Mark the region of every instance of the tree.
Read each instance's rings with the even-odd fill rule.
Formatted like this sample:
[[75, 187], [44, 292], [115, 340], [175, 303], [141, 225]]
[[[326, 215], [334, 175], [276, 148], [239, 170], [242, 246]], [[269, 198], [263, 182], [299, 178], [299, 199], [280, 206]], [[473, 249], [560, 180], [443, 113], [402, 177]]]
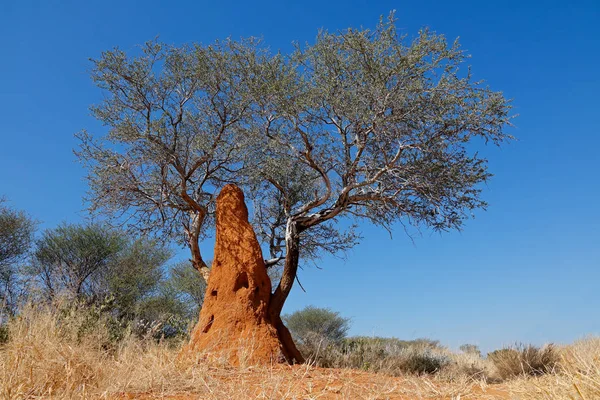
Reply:
[[167, 338], [179, 335], [185, 335], [188, 331], [190, 323], [197, 320], [203, 302], [206, 283], [201, 275], [195, 270], [190, 262], [180, 262], [169, 268], [168, 276], [163, 279], [156, 292], [142, 302], [138, 316], [139, 321], [144, 321], [147, 325], [159, 327], [155, 336]]
[[245, 187], [254, 200], [254, 225], [272, 257], [265, 266], [284, 265], [280, 279], [269, 301], [269, 319], [284, 333], [281, 311], [296, 278], [300, 261], [318, 257], [324, 252], [337, 253], [353, 247], [360, 239], [353, 229], [357, 221], [366, 220], [391, 231], [398, 223], [429, 227], [439, 231], [459, 229], [475, 210], [487, 207], [481, 196], [481, 186], [490, 176], [485, 159], [474, 150], [478, 140], [499, 145], [510, 138], [504, 131], [510, 120], [510, 101], [473, 79], [468, 68], [462, 69], [466, 56], [457, 43], [448, 44], [444, 37], [424, 29], [413, 41], [397, 34], [392, 14], [388, 21], [381, 20], [376, 29], [348, 30], [335, 34], [320, 32], [314, 45], [299, 46], [291, 56], [271, 55], [253, 40], [178, 47], [148, 43], [141, 57], [129, 57], [119, 49], [104, 53], [94, 64], [93, 78], [106, 93], [107, 100], [92, 112], [110, 128], [108, 135], [96, 140], [85, 132], [79, 135], [82, 143], [78, 156], [88, 167], [92, 210], [102, 212], [135, 230], [182, 238], [190, 248], [194, 267], [208, 280], [209, 270], [201, 256], [198, 242], [208, 230], [215, 191], [228, 182]]
[[105, 276], [111, 262], [115, 260], [118, 254], [125, 246], [124, 238], [116, 232], [99, 225], [92, 225], [62, 224], [56, 228], [45, 230], [41, 237], [37, 240], [31, 264], [27, 269], [27, 273], [35, 278], [47, 299], [53, 299], [63, 294], [69, 297], [92, 297], [100, 293], [105, 283]]
[[201, 255], [199, 243], [208, 226], [214, 190], [235, 177], [240, 165], [240, 153], [243, 149], [240, 132], [247, 125], [252, 113], [254, 88], [267, 59], [266, 53], [259, 50], [255, 39], [238, 42], [229, 40], [208, 46], [197, 45], [177, 47], [151, 42], [142, 47], [142, 56], [130, 56], [118, 49], [102, 53], [101, 57], [93, 62], [92, 79], [105, 93], [105, 102], [92, 108], [93, 115], [109, 128], [108, 135], [96, 138], [84, 131], [77, 135], [82, 143], [76, 154], [89, 169], [90, 211], [105, 213], [114, 222], [128, 225], [132, 230], [175, 238], [189, 246], [194, 267], [208, 280], [208, 268]]
[[156, 241], [142, 238], [134, 239], [128, 237], [122, 233], [125, 238], [125, 246], [107, 266], [106, 272], [102, 278], [103, 287], [101, 291], [111, 296], [114, 302], [113, 310], [117, 312], [118, 317], [130, 320], [139, 315], [146, 301], [159, 293], [164, 280], [164, 266], [173, 253]]
[[203, 278], [195, 270], [190, 262], [180, 262], [171, 267], [169, 275], [164, 285], [164, 291], [169, 293], [180, 302], [185, 310], [185, 314], [190, 318], [197, 318], [198, 314], [203, 302], [206, 288], [206, 283]]
[[319, 308], [312, 306], [308, 306], [303, 309], [282, 317], [284, 321], [295, 338], [304, 343], [312, 340], [316, 337], [320, 340], [325, 340], [333, 343], [337, 343], [344, 339], [350, 327], [349, 324], [350, 320], [339, 315], [339, 313], [326, 308]]
[[439, 231], [459, 229], [474, 210], [487, 207], [481, 196], [481, 185], [491, 176], [487, 168], [487, 160], [473, 150], [477, 141], [499, 145], [511, 138], [504, 131], [510, 120], [510, 102], [478, 81], [473, 81], [469, 68], [464, 68], [465, 55], [457, 42], [449, 45], [443, 36], [423, 29], [413, 41], [397, 34], [392, 14], [387, 22], [382, 20], [375, 30], [348, 30], [335, 34], [320, 32], [314, 45], [299, 47], [277, 74], [273, 74], [275, 82], [259, 102], [262, 118], [253, 125], [255, 148], [261, 150], [263, 157], [253, 156], [254, 196], [257, 222], [274, 258], [284, 262], [282, 276], [270, 304], [270, 313], [279, 315], [296, 278], [300, 257], [313, 257], [324, 251], [336, 252], [353, 246], [358, 240], [352, 229], [343, 229], [338, 222], [343, 218], [366, 220], [390, 230], [398, 223], [429, 227]]
[[25, 212], [12, 209], [4, 205], [4, 200], [0, 198], [0, 316], [6, 311], [12, 313], [16, 305], [17, 297], [18, 264], [23, 261], [28, 253], [32, 243], [36, 227], [36, 224]]
[[120, 318], [131, 318], [136, 314], [141, 302], [157, 289], [163, 277], [162, 268], [171, 255], [168, 250], [154, 241], [142, 238], [134, 239], [123, 233], [98, 224], [81, 225], [75, 224], [64, 224], [54, 229], [46, 230], [36, 244], [31, 263], [26, 272], [36, 280], [46, 298], [52, 300], [61, 295], [65, 295], [69, 298], [97, 302], [109, 297], [113, 299], [112, 311]]

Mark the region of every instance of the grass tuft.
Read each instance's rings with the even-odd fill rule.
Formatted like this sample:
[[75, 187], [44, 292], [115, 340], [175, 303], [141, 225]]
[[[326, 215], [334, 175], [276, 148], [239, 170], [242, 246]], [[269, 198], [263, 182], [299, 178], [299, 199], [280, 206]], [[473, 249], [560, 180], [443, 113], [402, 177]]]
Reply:
[[520, 376], [537, 376], [554, 372], [558, 365], [560, 357], [559, 353], [554, 345], [550, 344], [540, 348], [532, 345], [517, 344], [516, 346], [494, 351], [488, 354], [488, 357], [495, 366], [500, 378], [505, 380]]

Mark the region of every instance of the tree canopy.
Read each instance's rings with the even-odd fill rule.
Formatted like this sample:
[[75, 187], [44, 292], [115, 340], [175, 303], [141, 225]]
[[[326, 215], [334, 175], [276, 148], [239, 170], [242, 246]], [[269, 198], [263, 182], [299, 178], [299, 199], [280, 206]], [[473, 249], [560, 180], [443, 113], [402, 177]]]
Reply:
[[339, 315], [339, 313], [326, 308], [320, 308], [312, 306], [308, 306], [303, 309], [282, 317], [284, 321], [296, 339], [302, 342], [317, 341], [328, 341], [334, 343], [339, 342], [345, 338], [350, 327], [350, 320]]
[[[313, 44], [300, 45], [289, 55], [271, 53], [258, 41], [251, 39], [174, 47], [150, 41], [139, 56], [130, 56], [118, 49], [104, 53], [94, 62], [92, 77], [106, 95], [106, 101], [92, 109], [95, 116], [110, 128], [106, 136], [95, 137], [81, 132], [80, 158], [89, 168], [91, 210], [107, 213], [114, 220], [132, 228], [184, 239], [191, 251], [193, 265], [208, 278], [208, 269], [200, 254], [199, 242], [209, 228], [214, 193], [227, 181], [241, 185], [253, 200], [254, 224], [271, 256], [266, 265], [284, 265], [270, 305], [272, 314], [279, 315], [295, 280], [300, 260], [349, 249], [359, 241], [353, 225], [364, 219], [390, 230], [398, 223], [420, 225], [441, 231], [460, 228], [475, 210], [487, 207], [481, 196], [481, 185], [491, 176], [486, 161], [476, 150], [479, 143], [501, 144], [511, 138], [504, 130], [510, 123], [510, 101], [473, 78], [465, 62], [468, 57], [456, 41], [449, 43], [443, 35], [424, 29], [414, 38], [397, 33], [393, 14], [372, 29], [349, 29], [335, 33], [321, 31]], [[351, 223], [338, 224], [343, 217]]]
[[31, 262], [25, 272], [33, 277], [46, 298], [52, 300], [59, 296], [92, 300], [96, 301], [108, 295], [112, 295], [121, 314], [131, 313], [140, 300], [156, 289], [163, 276], [162, 268], [171, 256], [170, 251], [154, 241], [142, 238], [133, 238], [122, 232], [97, 224], [63, 224], [54, 229], [46, 230], [37, 241]]
[[255, 80], [268, 58], [253, 39], [239, 42], [229, 40], [208, 46], [196, 45], [177, 47], [150, 41], [143, 46], [141, 55], [132, 57], [118, 49], [104, 52], [99, 59], [93, 60], [92, 79], [105, 92], [105, 100], [92, 108], [93, 115], [110, 129], [107, 135], [98, 139], [84, 131], [78, 135], [82, 145], [76, 153], [89, 169], [90, 209], [104, 213], [119, 223], [125, 221], [130, 229], [147, 233], [157, 233], [187, 244], [191, 251], [193, 265], [207, 277], [208, 269], [202, 257], [198, 243], [207, 227], [214, 190], [225, 182], [238, 179], [241, 147], [239, 132], [250, 117], [253, 105]]
[[352, 230], [342, 230], [337, 222], [343, 217], [366, 220], [391, 230], [396, 222], [425, 226], [437, 230], [460, 229], [464, 221], [477, 209], [487, 207], [481, 197], [481, 186], [491, 175], [487, 168], [487, 160], [473, 150], [476, 139], [498, 145], [511, 138], [504, 130], [510, 121], [510, 103], [504, 96], [473, 80], [469, 68], [463, 66], [467, 56], [456, 41], [449, 44], [444, 36], [423, 29], [414, 40], [397, 34], [392, 14], [389, 20], [381, 20], [376, 29], [348, 30], [338, 33], [321, 32], [313, 45], [299, 46], [280, 69], [276, 82], [260, 102], [261, 118], [253, 127], [253, 134], [263, 155], [254, 157], [254, 164], [249, 170], [256, 178], [255, 195], [259, 224], [274, 257], [286, 260], [282, 277], [275, 293], [274, 312], [280, 311], [296, 276], [299, 258], [316, 254], [323, 250], [334, 252], [353, 246], [357, 238]]
[[4, 311], [13, 312], [18, 295], [18, 275], [19, 263], [23, 262], [28, 253], [33, 240], [36, 227], [35, 221], [24, 212], [13, 209], [4, 204], [4, 200], [0, 198], [0, 317]]

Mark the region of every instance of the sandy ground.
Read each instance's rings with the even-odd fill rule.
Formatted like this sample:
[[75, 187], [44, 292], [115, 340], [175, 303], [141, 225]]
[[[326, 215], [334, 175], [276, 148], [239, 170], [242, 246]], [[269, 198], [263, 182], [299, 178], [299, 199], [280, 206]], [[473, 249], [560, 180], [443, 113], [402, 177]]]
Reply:
[[242, 372], [238, 370], [229, 372], [215, 369], [215, 373], [206, 376], [204, 387], [176, 392], [144, 393], [122, 393], [110, 397], [114, 399], [175, 399], [179, 400], [198, 399], [359, 399], [383, 400], [442, 399], [454, 400], [475, 399], [510, 399], [508, 391], [501, 385], [487, 385], [479, 383], [462, 382], [450, 384], [423, 377], [394, 377], [353, 370], [329, 369], [301, 366], [272, 368], [268, 370], [250, 369]]

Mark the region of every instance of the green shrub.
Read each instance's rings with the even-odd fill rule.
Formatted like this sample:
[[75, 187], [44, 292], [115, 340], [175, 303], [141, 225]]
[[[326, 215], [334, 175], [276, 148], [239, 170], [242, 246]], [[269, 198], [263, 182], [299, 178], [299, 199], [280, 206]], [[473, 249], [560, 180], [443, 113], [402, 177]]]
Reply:
[[339, 312], [335, 312], [325, 308], [319, 308], [312, 306], [308, 306], [302, 310], [297, 311], [290, 315], [283, 316], [283, 320], [296, 340], [301, 342], [310, 341], [324, 341], [336, 343], [344, 339], [349, 329], [349, 319], [340, 316]]
[[496, 368], [500, 377], [506, 380], [518, 376], [535, 376], [553, 372], [558, 364], [560, 357], [554, 345], [550, 344], [540, 348], [532, 345], [517, 344], [513, 347], [497, 350], [488, 354], [488, 358], [492, 361]]

